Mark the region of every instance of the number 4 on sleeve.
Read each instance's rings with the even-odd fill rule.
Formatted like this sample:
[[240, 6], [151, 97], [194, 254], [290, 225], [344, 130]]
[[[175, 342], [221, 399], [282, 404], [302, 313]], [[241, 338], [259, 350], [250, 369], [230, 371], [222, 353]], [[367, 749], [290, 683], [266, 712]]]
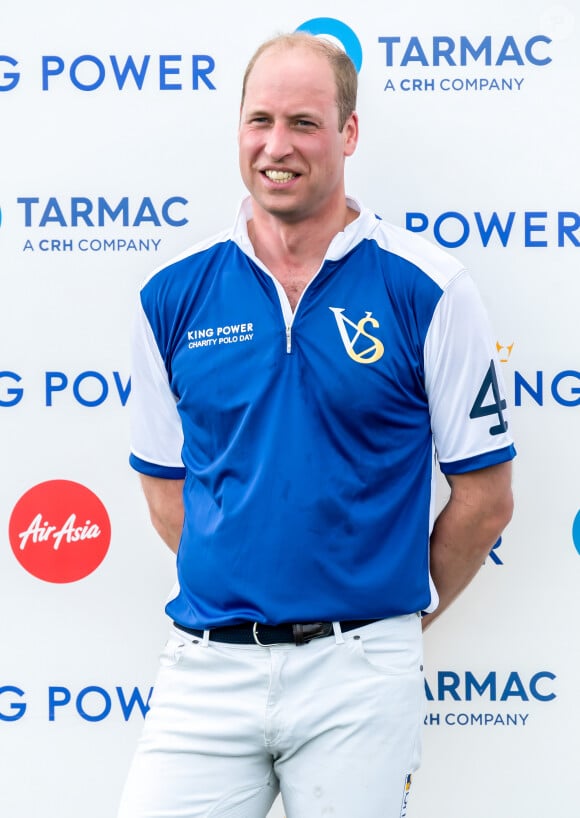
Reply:
[[[489, 428], [489, 433], [493, 435], [504, 433], [508, 427], [508, 423], [504, 418], [503, 411], [507, 405], [506, 400], [501, 398], [495, 367], [494, 361], [492, 360], [480, 388], [469, 415], [470, 419], [474, 419], [493, 415], [497, 415], [499, 423]], [[492, 395], [492, 402], [484, 403], [491, 389]]]

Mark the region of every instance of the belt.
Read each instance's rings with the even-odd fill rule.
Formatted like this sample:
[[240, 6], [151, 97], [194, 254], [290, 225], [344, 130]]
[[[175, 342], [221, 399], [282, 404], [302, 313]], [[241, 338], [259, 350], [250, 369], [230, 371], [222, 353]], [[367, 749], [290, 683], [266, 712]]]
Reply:
[[[217, 642], [237, 644], [257, 644], [263, 646], [269, 646], [277, 644], [290, 643], [301, 645], [308, 643], [313, 639], [329, 636], [333, 631], [333, 625], [329, 622], [325, 622], [271, 625], [247, 622], [238, 625], [224, 626], [210, 629], [210, 639]], [[340, 622], [341, 631], [344, 632], [370, 624], [379, 620], [356, 620]], [[201, 639], [204, 635], [204, 631], [190, 628], [174, 622], [175, 626], [181, 630]]]

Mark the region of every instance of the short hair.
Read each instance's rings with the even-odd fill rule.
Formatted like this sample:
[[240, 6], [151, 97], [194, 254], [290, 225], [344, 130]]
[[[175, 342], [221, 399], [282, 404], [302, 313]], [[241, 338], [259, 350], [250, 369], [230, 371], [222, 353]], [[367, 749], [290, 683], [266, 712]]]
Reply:
[[338, 110], [339, 131], [342, 131], [347, 119], [356, 109], [358, 78], [355, 66], [349, 56], [339, 47], [329, 41], [304, 32], [296, 32], [277, 36], [266, 41], [258, 48], [248, 63], [243, 78], [241, 103], [243, 107], [248, 79], [259, 57], [265, 52], [273, 48], [286, 49], [302, 46], [306, 47], [328, 60], [334, 73], [336, 88], [336, 99]]

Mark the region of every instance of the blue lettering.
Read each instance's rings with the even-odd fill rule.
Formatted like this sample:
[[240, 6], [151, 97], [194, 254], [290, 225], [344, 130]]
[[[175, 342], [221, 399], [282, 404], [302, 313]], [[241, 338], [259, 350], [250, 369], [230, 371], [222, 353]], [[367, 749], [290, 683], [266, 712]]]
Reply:
[[215, 62], [211, 56], [207, 55], [193, 55], [192, 60], [192, 69], [193, 73], [192, 78], [192, 90], [199, 90], [199, 80], [201, 79], [206, 86], [211, 90], [215, 90], [215, 87], [209, 79], [207, 75], [213, 72], [215, 66]]
[[[444, 247], [453, 248], [457, 247], [465, 243], [469, 237], [470, 231], [469, 224], [467, 220], [461, 213], [451, 211], [443, 213], [439, 216], [434, 224], [434, 235], [437, 241]], [[454, 241], [444, 239], [441, 233], [441, 227], [444, 222], [451, 219], [455, 219], [461, 224], [463, 231], [459, 238]]]
[[49, 77], [58, 75], [62, 73], [64, 69], [64, 61], [59, 56], [42, 56], [42, 90], [47, 92], [49, 85]]
[[81, 197], [71, 197], [71, 226], [77, 226], [80, 219], [88, 226], [93, 227], [94, 223], [89, 216], [93, 209], [92, 203], [89, 198]]
[[448, 692], [454, 700], [459, 701], [461, 696], [457, 693], [457, 689], [460, 683], [460, 678], [458, 674], [453, 672], [445, 672], [443, 671], [438, 673], [438, 700], [442, 702], [445, 698], [445, 694]]
[[401, 61], [401, 66], [407, 66], [409, 62], [418, 62], [424, 66], [428, 66], [429, 63], [420, 42], [419, 38], [413, 35], [409, 40], [409, 42]]
[[161, 224], [151, 200], [149, 197], [144, 197], [140, 206], [133, 224], [135, 227], [140, 226], [142, 222], [151, 222], [157, 226], [160, 226]]
[[[567, 399], [561, 396], [558, 390], [560, 383], [566, 378], [572, 378], [577, 381], [580, 380], [580, 372], [573, 370], [564, 370], [556, 375], [551, 384], [551, 393], [556, 402], [564, 406], [575, 406], [580, 405], [580, 397], [576, 397], [575, 399]], [[580, 388], [577, 386], [570, 388], [570, 393], [574, 395], [580, 395]]]
[[[461, 678], [459, 674], [451, 671], [438, 671], [438, 684], [437, 701], [444, 701], [447, 697], [457, 701], [472, 701], [474, 696], [485, 697], [490, 701], [498, 701], [497, 671], [489, 671], [481, 681], [470, 671], [464, 672], [465, 693], [463, 697], [461, 687]], [[523, 701], [529, 701], [528, 688], [518, 672], [512, 671], [508, 675], [499, 700], [503, 702], [511, 698], [517, 698]], [[529, 681], [529, 694], [538, 701], [550, 701], [556, 698], [556, 694], [551, 690], [540, 690], [540, 685], [548, 680], [554, 681], [557, 677], [549, 671], [541, 671], [534, 674]], [[431, 689], [425, 678], [425, 693], [427, 701], [434, 701], [434, 697]]]
[[[117, 204], [110, 204], [104, 197], [98, 197], [95, 203], [90, 198], [78, 196], [70, 198], [70, 226], [75, 227], [82, 225], [89, 227], [103, 226], [109, 221], [114, 222], [119, 219], [122, 225], [126, 227], [130, 225], [130, 202], [128, 196], [122, 197]], [[68, 226], [64, 211], [56, 197], [49, 197], [38, 222], [38, 227], [45, 227], [55, 223], [62, 227]], [[189, 222], [185, 216], [178, 218], [174, 209], [188, 204], [188, 200], [181, 196], [172, 196], [162, 203], [161, 212], [164, 222], [173, 227], [183, 227]], [[161, 227], [161, 221], [151, 198], [145, 196], [141, 201], [131, 226], [137, 227], [144, 223], [150, 223]], [[33, 206], [40, 203], [39, 197], [17, 197], [17, 203], [24, 205], [24, 223], [26, 227], [33, 227]]]
[[485, 55], [485, 65], [491, 65], [491, 36], [489, 36], [484, 37], [479, 46], [473, 46], [467, 37], [463, 36], [460, 37], [460, 64], [464, 67], [467, 63], [467, 55], [468, 53], [477, 61], [483, 52]]
[[[100, 87], [104, 81], [106, 72], [104, 64], [96, 57], [92, 55], [81, 55], [72, 62], [69, 73], [74, 86], [83, 91], [93, 91]], [[84, 63], [90, 63], [96, 66], [97, 70], [97, 77], [93, 83], [84, 83], [79, 80], [77, 76], [77, 69]]]
[[[20, 719], [26, 711], [26, 704], [23, 702], [19, 702], [11, 701], [8, 707], [11, 712], [9, 713], [0, 711], [0, 721], [16, 721]], [[5, 693], [12, 693], [20, 697], [24, 696], [24, 691], [17, 687], [11, 685], [8, 685], [0, 687], [0, 696]]]
[[465, 677], [466, 693], [465, 698], [468, 702], [472, 700], [472, 688], [474, 688], [478, 695], [482, 696], [486, 689], [489, 688], [490, 692], [490, 701], [496, 701], [496, 672], [489, 672], [481, 684], [477, 680], [473, 674], [469, 671], [466, 671]]
[[[77, 714], [85, 721], [94, 723], [102, 721], [109, 717], [112, 711], [113, 697], [106, 689], [98, 685], [89, 685], [80, 690], [74, 701]], [[115, 689], [124, 720], [127, 723], [132, 716], [140, 716], [145, 718], [149, 710], [149, 704], [153, 691], [153, 686], [148, 689], [146, 697], [142, 694], [138, 687], [134, 687], [127, 697], [122, 687], [118, 686]], [[48, 691], [49, 721], [55, 722], [58, 708], [68, 706], [74, 699], [71, 692], [67, 687], [59, 686], [51, 686]], [[23, 702], [12, 702], [5, 711], [0, 710], [0, 721], [15, 721], [24, 715], [27, 705]], [[4, 693], [10, 693], [22, 697], [25, 693], [17, 687], [7, 686], [0, 688], [0, 703]]]
[[56, 687], [51, 686], [49, 689], [49, 721], [54, 721], [56, 709], [58, 707], [66, 706], [71, 701], [71, 693], [67, 688], [55, 686]]
[[32, 204], [40, 203], [38, 197], [17, 197], [17, 203], [25, 205], [25, 227], [32, 227]]
[[[0, 397], [0, 406], [8, 407], [18, 404], [22, 398], [24, 389], [11, 387], [6, 389], [5, 395], [7, 396], [5, 400]], [[16, 373], [9, 371], [0, 371], [0, 381], [5, 378], [17, 382], [17, 383], [21, 381], [21, 377]]]
[[136, 87], [141, 91], [143, 85], [150, 59], [150, 55], [145, 55], [142, 62], [140, 69], [138, 69], [132, 56], [129, 56], [126, 60], [124, 65], [121, 69], [115, 55], [109, 55], [118, 87], [121, 91], [124, 87], [130, 72], [135, 82]]
[[52, 406], [52, 393], [62, 391], [68, 386], [68, 379], [64, 373], [60, 372], [53, 372], [45, 372], [45, 400], [46, 406]]
[[521, 406], [521, 388], [523, 388], [535, 401], [538, 405], [543, 406], [543, 374], [540, 370], [536, 372], [536, 385], [535, 390], [530, 383], [524, 379], [520, 372], [515, 371], [514, 376], [514, 393], [515, 391], [514, 402], [515, 406]]
[[112, 208], [103, 197], [98, 197], [98, 222], [99, 226], [103, 226], [104, 224], [105, 215], [109, 216], [112, 222], [116, 220], [120, 213], [122, 213], [122, 226], [128, 226], [129, 222], [129, 201], [128, 197], [123, 197], [120, 201], [116, 208]]
[[514, 61], [519, 65], [524, 65], [524, 61], [516, 44], [514, 37], [510, 35], [505, 40], [496, 61], [496, 65], [501, 65], [507, 61]]
[[539, 681], [542, 679], [549, 679], [553, 681], [556, 679], [556, 675], [550, 672], [545, 671], [534, 674], [530, 681], [530, 692], [534, 698], [540, 701], [550, 701], [556, 698], [556, 694], [552, 692], [545, 694], [540, 693], [537, 686]]
[[180, 71], [180, 67], [172, 67], [168, 64], [173, 61], [181, 62], [181, 55], [161, 55], [159, 59], [160, 61], [160, 90], [182, 90], [182, 83], [171, 83], [166, 80], [166, 75], [179, 75]]
[[[89, 686], [82, 689], [79, 693], [76, 700], [76, 709], [79, 715], [86, 721], [95, 722], [101, 721], [107, 717], [111, 710], [111, 698], [107, 691], [101, 687], [97, 686]], [[84, 700], [86, 696], [95, 693], [103, 698], [103, 707], [102, 711], [94, 715], [89, 714], [84, 708]]]
[[[109, 393], [109, 387], [105, 376], [96, 371], [88, 370], [78, 374], [73, 383], [73, 394], [76, 401], [80, 404], [87, 407], [93, 407], [101, 405], [107, 398]], [[51, 371], [45, 373], [45, 384], [46, 406], [53, 406], [53, 394], [67, 389], [69, 382], [68, 378], [63, 372]], [[116, 370], [113, 374], [113, 378], [122, 406], [126, 405], [131, 389], [131, 378], [124, 384], [119, 373]], [[88, 388], [93, 390], [95, 396], [89, 397], [86, 393]], [[0, 377], [11, 374], [0, 372]]]
[[153, 692], [153, 688], [150, 687], [146, 702], [144, 702], [138, 687], [134, 687], [129, 700], [127, 703], [122, 687], [116, 687], [116, 689], [124, 719], [127, 723], [136, 704], [144, 718], [149, 710], [149, 704], [150, 698]]
[[406, 215], [406, 229], [415, 232], [422, 232], [426, 230], [429, 224], [428, 218], [425, 213], [415, 212], [408, 212]]
[[[486, 35], [478, 42], [472, 42], [466, 35], [461, 35], [458, 42], [451, 36], [433, 36], [432, 41], [432, 64], [436, 66], [443, 64], [454, 66], [458, 64], [455, 54], [459, 51], [459, 65], [464, 66], [471, 62], [483, 61], [486, 66], [492, 65], [492, 48], [493, 44], [491, 35]], [[509, 35], [501, 44], [494, 64], [500, 66], [508, 62], [514, 62], [519, 65], [524, 65], [525, 61], [522, 52], [513, 36]], [[427, 67], [430, 63], [425, 50], [418, 36], [411, 36], [408, 41], [400, 61], [402, 67], [415, 62]], [[544, 35], [538, 35], [528, 39], [523, 48], [526, 60], [533, 65], [542, 66], [549, 64], [552, 60], [550, 56], [540, 56], [537, 52], [537, 46], [551, 44], [551, 39]], [[378, 38], [378, 42], [385, 45], [385, 65], [391, 68], [394, 64], [394, 46], [401, 43], [401, 37], [383, 36]]]
[[520, 698], [524, 701], [528, 701], [529, 699], [518, 673], [516, 672], [511, 672], [506, 683], [504, 690], [499, 701], [505, 701], [511, 697], [515, 697]]
[[120, 374], [116, 371], [114, 371], [113, 374], [114, 381], [121, 401], [121, 405], [124, 406], [126, 405], [131, 389], [131, 378], [128, 379], [126, 386], [124, 386], [121, 380]]
[[[558, 215], [558, 246], [560, 247], [564, 246], [564, 240], [566, 236], [575, 247], [580, 246], [580, 240], [574, 235], [571, 234], [580, 227], [580, 214], [573, 212], [560, 212]], [[568, 219], [572, 223], [566, 223]]]
[[[9, 91], [16, 87], [20, 78], [20, 74], [17, 72], [4, 71], [1, 78], [7, 82], [0, 83], [0, 91]], [[18, 65], [18, 61], [8, 55], [0, 55], [0, 64], [4, 62], [14, 67]]]
[[538, 35], [533, 37], [526, 43], [525, 50], [525, 54], [530, 63], [539, 66], [547, 65], [552, 61], [552, 57], [547, 57], [541, 58], [534, 56], [533, 49], [537, 43], [542, 43], [549, 44], [553, 41], [548, 37], [544, 35]]
[[497, 548], [498, 550], [502, 543], [502, 538], [501, 535], [493, 546], [490, 552], [489, 556], [493, 563], [497, 565], [504, 565], [502, 559], [496, 554]]
[[378, 40], [379, 43], [384, 43], [386, 48], [386, 61], [385, 63], [387, 67], [393, 67], [393, 45], [401, 41], [400, 37], [379, 37]]
[[[69, 74], [71, 83], [81, 91], [89, 92], [100, 88], [105, 81], [107, 73], [107, 64], [96, 55], [84, 54], [74, 59], [70, 65]], [[122, 60], [115, 55], [108, 55], [116, 87], [122, 91], [132, 81], [138, 90], [142, 90], [150, 67], [151, 55], [147, 54], [137, 60], [130, 54]], [[159, 91], [182, 90], [183, 84], [179, 79], [183, 56], [178, 54], [161, 54], [159, 58]], [[210, 76], [215, 69], [215, 60], [208, 54], [191, 55], [192, 64], [192, 90], [198, 90], [202, 85], [212, 90], [216, 90]], [[65, 67], [64, 59], [55, 55], [42, 56], [42, 87], [45, 91], [49, 90], [51, 78], [63, 74]], [[19, 74], [14, 72], [4, 72], [3, 79], [7, 81], [0, 84], [0, 90], [9, 90], [15, 86], [19, 79]], [[17, 65], [16, 61], [9, 57], [0, 55], [0, 62], [7, 62], [12, 65]]]
[[435, 36], [433, 39], [433, 65], [438, 66], [442, 58], [451, 66], [455, 66], [456, 62], [451, 56], [455, 48], [454, 40], [450, 37], [442, 36]]
[[[109, 388], [107, 382], [103, 375], [95, 371], [84, 371], [75, 380], [73, 384], [73, 394], [78, 403], [84, 406], [91, 407], [100, 405], [107, 399]], [[94, 399], [90, 400], [82, 396], [80, 390], [81, 384], [89, 379], [98, 381], [101, 387], [100, 393]]]
[[513, 211], [509, 213], [505, 227], [501, 223], [498, 215], [494, 210], [487, 226], [484, 225], [480, 212], [475, 212], [475, 219], [482, 241], [484, 247], [486, 248], [494, 231], [497, 231], [498, 236], [503, 246], [506, 247], [509, 239], [515, 216]]
[[40, 227], [44, 227], [48, 222], [55, 222], [62, 226], [67, 226], [67, 224], [61, 209], [56, 198], [54, 197], [49, 197], [47, 205], [41, 218], [39, 224]]
[[44, 252], [64, 252], [73, 250], [73, 245], [72, 240], [48, 239], [41, 239], [38, 244], [40, 250]]
[[533, 240], [531, 237], [534, 232], [545, 232], [545, 225], [541, 224], [534, 224], [533, 220], [537, 218], [547, 218], [547, 212], [541, 212], [525, 212], [524, 216], [525, 230], [525, 247], [543, 247], [547, 246], [547, 241], [543, 240]]
[[175, 196], [165, 201], [162, 207], [162, 216], [165, 222], [170, 225], [176, 227], [180, 227], [186, 225], [188, 222], [187, 218], [176, 219], [171, 217], [169, 210], [173, 205], [178, 204], [186, 205], [189, 201], [183, 197]]

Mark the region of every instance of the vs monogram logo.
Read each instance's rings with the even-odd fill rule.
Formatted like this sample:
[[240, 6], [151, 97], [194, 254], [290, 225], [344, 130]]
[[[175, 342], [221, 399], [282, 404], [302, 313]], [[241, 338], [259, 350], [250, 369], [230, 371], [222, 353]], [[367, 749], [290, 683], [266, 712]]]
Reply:
[[[369, 324], [374, 328], [379, 328], [379, 322], [372, 316], [372, 312], [366, 311], [365, 316], [356, 323], [352, 321], [344, 315], [344, 308], [338, 308], [330, 307], [329, 309], [333, 312], [344, 347], [350, 358], [358, 363], [365, 364], [373, 363], [379, 360], [384, 354], [384, 345], [380, 340], [366, 331], [364, 325]], [[347, 325], [352, 329], [350, 334]]]

